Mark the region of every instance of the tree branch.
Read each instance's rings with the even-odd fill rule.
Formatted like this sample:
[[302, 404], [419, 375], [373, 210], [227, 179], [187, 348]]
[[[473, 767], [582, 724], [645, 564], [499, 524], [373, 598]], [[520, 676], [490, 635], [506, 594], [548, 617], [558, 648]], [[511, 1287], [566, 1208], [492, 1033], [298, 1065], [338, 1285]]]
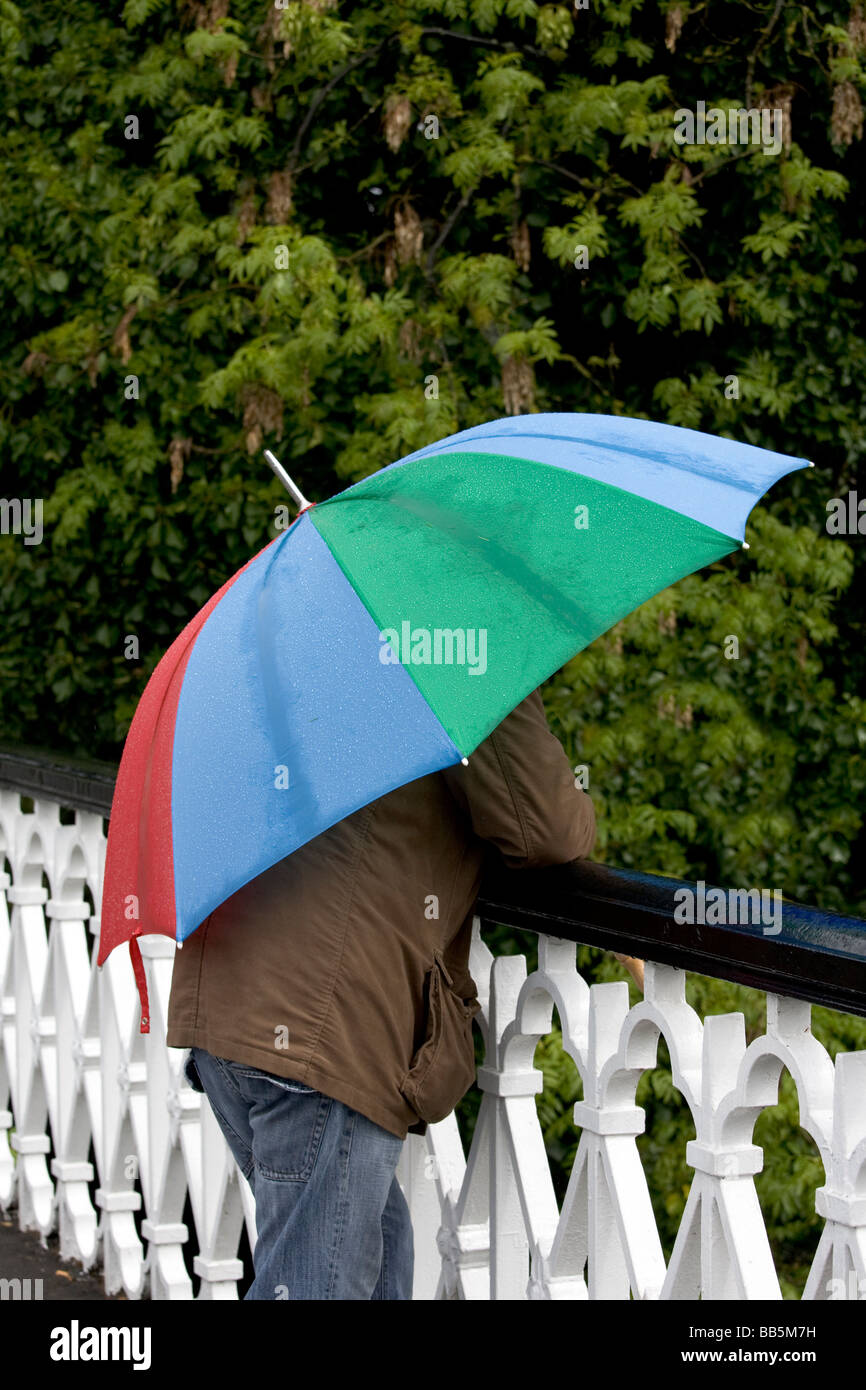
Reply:
[[432, 273], [434, 260], [436, 253], [447, 238], [457, 220], [470, 201], [475, 190], [473, 187], [464, 194], [446, 221], [439, 235], [428, 251], [426, 261], [426, 273], [429, 277]]
[[751, 99], [754, 70], [758, 56], [769, 39], [782, 11], [784, 0], [776, 0], [775, 9], [768, 23], [762, 32], [755, 48], [748, 58], [747, 68], [745, 102], [747, 110], [751, 108]]
[[533, 159], [530, 157], [527, 162], [534, 163], [540, 167], [547, 168], [560, 174], [561, 175], [594, 192], [600, 191], [597, 186], [590, 180], [577, 175], [562, 166], [548, 161]]
[[690, 178], [690, 182], [689, 186], [693, 187], [702, 182], [704, 178], [715, 175], [723, 170], [737, 160], [748, 157], [753, 153], [752, 148], [748, 148], [738, 153], [729, 156], [720, 160], [715, 164], [706, 168], [698, 175]]
[[380, 51], [383, 47], [399, 38], [396, 33], [382, 40], [344, 65], [326, 85], [317, 91], [312, 100], [296, 137], [289, 161], [289, 167], [293, 174], [305, 136], [319, 108], [330, 93], [347, 74]]
[[504, 51], [518, 53], [526, 53], [536, 57], [546, 59], [550, 56], [542, 50], [529, 45], [519, 46], [511, 42], [507, 42], [486, 38], [438, 27], [425, 27], [420, 30], [421, 35], [434, 35], [462, 40], [478, 45], [495, 48]]
[[393, 235], [392, 231], [388, 229], [375, 238], [370, 242], [358, 250], [345, 256], [340, 256], [336, 258], [338, 263], [347, 264], [352, 262], [367, 255], [380, 243]]

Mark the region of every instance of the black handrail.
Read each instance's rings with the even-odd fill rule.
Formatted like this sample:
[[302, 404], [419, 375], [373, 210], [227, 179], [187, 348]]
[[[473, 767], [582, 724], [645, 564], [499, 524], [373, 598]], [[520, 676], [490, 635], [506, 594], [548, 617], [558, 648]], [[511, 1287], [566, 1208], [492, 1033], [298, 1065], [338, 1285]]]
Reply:
[[118, 764], [87, 759], [66, 757], [38, 748], [0, 744], [0, 785], [34, 798], [42, 797], [69, 808], [87, 810], [109, 817]]
[[[630, 871], [584, 860], [565, 865], [520, 871], [494, 867], [486, 874], [476, 909], [483, 920], [615, 951], [866, 1017], [866, 921], [782, 899], [777, 924], [736, 920], [744, 915], [734, 889], [723, 890], [726, 925], [678, 921], [684, 888], [697, 897], [700, 885], [677, 879]], [[712, 886], [704, 885], [705, 899]]]
[[[490, 865], [475, 909], [483, 920], [624, 953], [866, 1017], [866, 920], [783, 900], [778, 923], [738, 922], [737, 889], [723, 890], [726, 925], [678, 921], [678, 896], [686, 889], [697, 898], [700, 885], [677, 879], [626, 870], [588, 861], [523, 871]], [[57, 756], [42, 749], [0, 746], [0, 784], [34, 798], [43, 797], [67, 807], [109, 815], [117, 766], [111, 763]]]

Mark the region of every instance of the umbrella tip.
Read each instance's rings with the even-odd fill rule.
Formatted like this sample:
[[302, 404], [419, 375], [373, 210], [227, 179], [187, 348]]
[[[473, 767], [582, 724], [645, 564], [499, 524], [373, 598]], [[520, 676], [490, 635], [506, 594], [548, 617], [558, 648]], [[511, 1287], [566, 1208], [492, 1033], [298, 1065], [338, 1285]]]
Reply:
[[749, 549], [750, 547], [749, 543], [748, 543], [744, 541], [742, 544], [742, 548], [745, 549]]
[[461, 761], [462, 761], [462, 765], [467, 766], [469, 765], [468, 760], [468, 758], [464, 757], [463, 757]]
[[808, 466], [810, 467], [814, 467], [816, 466], [814, 462], [813, 461], [809, 461]]
[[299, 513], [309, 508], [312, 504], [308, 502], [271, 450], [264, 449], [263, 454], [272, 470], [292, 497], [299, 509]]

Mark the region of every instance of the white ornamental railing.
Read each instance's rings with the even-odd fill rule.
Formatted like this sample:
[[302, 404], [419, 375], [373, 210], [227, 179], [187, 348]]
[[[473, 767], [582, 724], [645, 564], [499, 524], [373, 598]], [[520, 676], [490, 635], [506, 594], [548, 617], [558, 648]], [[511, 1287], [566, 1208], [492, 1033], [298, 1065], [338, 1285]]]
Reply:
[[[469, 1153], [465, 1155], [454, 1114], [405, 1143], [397, 1174], [414, 1220], [416, 1299], [780, 1299], [781, 1293], [753, 1181], [763, 1159], [751, 1136], [762, 1109], [777, 1104], [781, 1070], [789, 1069], [799, 1094], [801, 1123], [818, 1147], [827, 1177], [815, 1204], [825, 1223], [803, 1297], [819, 1299], [866, 1294], [866, 1052], [830, 1056], [810, 1032], [810, 1003], [768, 993], [766, 1032], [747, 1045], [742, 1014], [700, 1018], [685, 1000], [683, 969], [647, 962], [644, 1000], [631, 1008], [626, 983], [587, 985], [577, 971], [575, 942], [539, 933], [538, 969], [527, 978], [524, 956], [492, 957], [475, 921], [470, 968], [479, 990], [486, 1061], [477, 1074], [482, 1099]], [[193, 1298], [195, 1274], [201, 1299], [235, 1299], [244, 1268], [238, 1254], [244, 1223], [251, 1248], [255, 1242], [254, 1203], [205, 1098], [187, 1086], [182, 1069], [185, 1053], [165, 1046], [165, 1021], [175, 946], [164, 937], [141, 938], [151, 1003], [151, 1032], [138, 1033], [139, 1009], [128, 956], [116, 951], [101, 971], [95, 968], [105, 837], [99, 810], [79, 810], [63, 824], [60, 803], [39, 795], [25, 813], [19, 789], [0, 789], [0, 897], [0, 1127], [8, 1130], [17, 1158], [0, 1135], [0, 1207], [16, 1204], [19, 1226], [46, 1236], [59, 1227], [61, 1254], [88, 1269], [101, 1260], [106, 1292], [164, 1300]], [[674, 1081], [688, 1104], [697, 1132], [686, 1153], [694, 1175], [671, 1261], [666, 1265], [635, 1140], [645, 1122], [634, 1096], [642, 1072], [655, 1066], [659, 1036], [667, 1040]], [[581, 1139], [561, 1211], [558, 1205], [535, 1106], [543, 1075], [532, 1063], [538, 1040], [550, 1032], [556, 1005], [564, 1044], [583, 1078], [583, 1098], [574, 1108]], [[623, 935], [617, 949], [633, 949], [639, 937]], [[852, 958], [851, 971], [861, 980], [864, 963]]]

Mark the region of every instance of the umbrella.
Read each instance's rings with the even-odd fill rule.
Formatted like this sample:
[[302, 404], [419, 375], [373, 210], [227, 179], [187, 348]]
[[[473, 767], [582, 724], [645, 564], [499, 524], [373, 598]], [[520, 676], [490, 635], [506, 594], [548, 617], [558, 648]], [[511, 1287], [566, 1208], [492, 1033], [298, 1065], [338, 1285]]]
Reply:
[[302, 509], [293, 524], [229, 579], [183, 630], [152, 673], [132, 721], [119, 767], [108, 834], [98, 964], [122, 941], [128, 941], [142, 1005], [141, 1032], [149, 1031], [146, 984], [137, 937], [159, 932], [181, 942], [244, 884], [343, 818], [402, 784], [466, 759], [516, 705], [579, 651], [658, 591], [744, 545], [746, 516], [774, 481], [809, 462], [687, 429], [644, 420], [577, 413], [540, 413], [494, 420], [417, 450], [325, 501], [310, 505], [272, 459]]

